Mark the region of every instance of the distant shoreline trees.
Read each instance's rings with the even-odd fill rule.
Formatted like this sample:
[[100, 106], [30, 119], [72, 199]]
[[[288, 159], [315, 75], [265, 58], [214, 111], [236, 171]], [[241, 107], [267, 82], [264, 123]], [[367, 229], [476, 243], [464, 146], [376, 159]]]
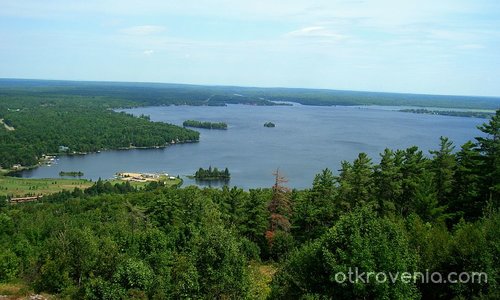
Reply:
[[55, 98], [33, 97], [26, 92], [15, 96], [3, 96], [0, 100], [0, 115], [5, 124], [9, 124], [17, 130], [10, 131], [5, 130], [3, 124], [0, 128], [0, 167], [4, 169], [10, 169], [15, 165], [26, 166], [36, 166], [44, 155], [83, 153], [95, 152], [108, 149], [150, 148], [157, 147], [163, 147], [169, 144], [198, 141], [200, 132], [161, 122], [153, 122], [144, 117], [136, 117], [130, 114], [113, 111], [109, 107], [116, 107], [122, 103], [111, 100], [98, 100], [70, 95], [63, 98]]
[[439, 110], [417, 109], [401, 109], [400, 112], [414, 113], [419, 114], [426, 114], [441, 115], [448, 116], [465, 117], [486, 118], [490, 118], [496, 114], [492, 112], [476, 111], [449, 111]]
[[80, 171], [71, 171], [69, 172], [65, 171], [61, 171], [60, 173], [59, 171], [59, 176], [67, 176], [76, 177], [80, 177], [84, 175], [84, 173]]
[[[96, 299], [166, 299], [170, 298], [223, 299], [500, 299], [498, 280], [500, 237], [500, 109], [490, 121], [479, 127], [482, 136], [464, 144], [457, 153], [447, 138], [441, 138], [439, 147], [427, 156], [415, 146], [401, 150], [384, 150], [378, 164], [362, 153], [352, 162], [343, 161], [338, 174], [326, 169], [316, 176], [310, 189], [291, 189], [285, 186], [286, 178], [277, 170], [272, 188], [243, 189], [225, 186], [221, 188], [169, 187], [162, 182], [152, 182], [140, 189], [127, 182], [114, 184], [100, 180], [85, 190], [76, 189], [45, 196], [37, 203], [7, 205], [6, 197], [0, 197], [0, 283], [22, 284], [38, 293], [50, 293], [57, 297]], [[209, 176], [228, 172], [209, 167], [198, 175]], [[457, 282], [446, 281], [453, 277]]]

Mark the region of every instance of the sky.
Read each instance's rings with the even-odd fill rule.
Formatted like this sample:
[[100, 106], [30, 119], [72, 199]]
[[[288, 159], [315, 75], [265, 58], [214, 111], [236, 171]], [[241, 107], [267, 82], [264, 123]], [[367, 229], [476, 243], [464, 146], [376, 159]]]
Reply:
[[144, 0], [140, 1], [124, 0], [0, 0], [0, 78], [22, 78], [76, 80], [156, 82], [271, 87], [293, 87], [437, 94], [500, 96], [500, 0], [284, 0]]

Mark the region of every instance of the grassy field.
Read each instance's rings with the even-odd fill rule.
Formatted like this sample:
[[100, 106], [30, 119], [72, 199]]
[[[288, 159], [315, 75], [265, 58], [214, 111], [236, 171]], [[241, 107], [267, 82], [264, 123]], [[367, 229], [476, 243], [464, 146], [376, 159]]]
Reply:
[[26, 285], [22, 283], [0, 283], [0, 299], [29, 299], [29, 296], [33, 294], [33, 292], [31, 288]]
[[90, 187], [93, 183], [90, 181], [83, 179], [34, 179], [0, 176], [0, 196], [4, 196], [11, 195], [15, 196], [34, 195], [44, 195], [56, 193], [65, 190], [72, 190], [77, 187], [77, 188], [84, 189]]
[[90, 187], [93, 183], [90, 181], [83, 179], [31, 179], [12, 177], [0, 176], [0, 196], [12, 195], [14, 196], [35, 195], [45, 195], [58, 192], [64, 190], [72, 190], [76, 187], [82, 189]]
[[[93, 182], [85, 179], [61, 179], [57, 178], [51, 179], [34, 179], [0, 176], [0, 196], [6, 196], [45, 195], [55, 193], [64, 190], [72, 190], [75, 188], [85, 189], [93, 185]], [[174, 186], [180, 183], [181, 179], [175, 179], [166, 181], [167, 186]], [[132, 186], [140, 188], [144, 187], [148, 183], [142, 182], [131, 182]], [[117, 179], [109, 181], [113, 184], [125, 182], [124, 181]]]
[[[169, 179], [165, 176], [159, 176], [161, 177], [157, 180], [165, 182], [166, 186], [170, 187], [173, 186], [179, 185], [182, 181], [181, 179], [176, 179], [178, 178], [173, 179]], [[141, 188], [148, 184], [150, 182], [143, 182], [129, 181], [132, 186], [139, 188]], [[113, 180], [109, 180], [113, 185], [117, 183], [121, 183], [125, 182], [125, 180], [119, 179], [111, 179]]]

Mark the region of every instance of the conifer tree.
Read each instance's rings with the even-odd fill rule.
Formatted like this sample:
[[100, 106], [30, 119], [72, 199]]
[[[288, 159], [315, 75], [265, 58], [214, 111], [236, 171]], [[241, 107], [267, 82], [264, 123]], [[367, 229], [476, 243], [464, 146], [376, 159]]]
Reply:
[[449, 211], [455, 215], [457, 219], [464, 217], [466, 220], [478, 218], [481, 214], [483, 205], [480, 200], [481, 196], [480, 189], [482, 185], [481, 180], [480, 172], [483, 162], [478, 151], [476, 150], [476, 146], [473, 142], [469, 141], [462, 146], [461, 149], [457, 154], [457, 168], [455, 174], [455, 185], [453, 194], [449, 206]]
[[418, 188], [423, 178], [428, 161], [423, 155], [422, 151], [415, 146], [414, 146], [400, 152], [402, 153], [403, 161], [401, 169], [403, 177], [402, 185], [403, 189], [401, 196], [396, 204], [396, 208], [401, 215], [405, 216], [409, 214], [414, 206], [416, 200], [415, 197]]
[[260, 190], [251, 189], [249, 192], [249, 196], [246, 201], [242, 205], [242, 214], [243, 218], [242, 222], [240, 226], [240, 232], [251, 241], [258, 243], [264, 238], [264, 234], [267, 228], [268, 224], [268, 212], [266, 206], [266, 201], [262, 194]]
[[364, 205], [370, 201], [373, 187], [373, 177], [372, 179], [373, 170], [371, 160], [366, 153], [360, 153], [352, 165], [347, 162], [342, 162], [342, 167], [340, 175], [337, 179], [339, 186], [339, 200], [342, 204], [347, 203], [350, 210], [356, 207]]
[[280, 172], [278, 168], [274, 174], [275, 178], [275, 183], [272, 189], [272, 198], [268, 206], [268, 209], [271, 215], [269, 225], [269, 231], [273, 233], [280, 230], [285, 232], [289, 232], [291, 226], [289, 219], [291, 212], [290, 189], [283, 184], [287, 182], [287, 180]]
[[336, 196], [335, 178], [328, 168], [315, 176], [312, 189], [308, 190], [303, 197], [299, 199], [294, 210], [294, 224], [297, 234], [303, 240], [313, 239], [318, 237], [328, 229], [338, 217], [340, 209], [336, 203]]
[[485, 200], [490, 202], [495, 207], [499, 207], [500, 197], [500, 110], [496, 110], [496, 115], [492, 117], [490, 121], [477, 128], [487, 135], [484, 137], [477, 137], [476, 139], [478, 143], [478, 148], [481, 154], [482, 154], [483, 164], [482, 174], [484, 174], [483, 185], [483, 196]]
[[440, 136], [440, 149], [436, 151], [429, 151], [433, 155], [433, 159], [431, 165], [432, 170], [435, 175], [435, 179], [437, 196], [438, 201], [442, 204], [448, 204], [449, 200], [454, 184], [454, 176], [456, 169], [456, 158], [453, 153], [454, 147], [452, 142], [448, 138]]
[[401, 152], [395, 152], [386, 148], [383, 153], [380, 154], [381, 158], [380, 164], [376, 166], [374, 171], [375, 199], [377, 199], [377, 209], [382, 215], [394, 213], [395, 209], [395, 204], [401, 196], [403, 192], [402, 187], [402, 176], [401, 167], [402, 157]]
[[415, 192], [415, 198], [411, 210], [419, 215], [421, 219], [427, 222], [439, 221], [443, 220], [447, 216], [444, 214], [446, 206], [439, 204], [438, 198], [438, 194], [436, 190], [435, 185], [434, 175], [430, 172], [426, 171], [423, 175], [417, 188]]

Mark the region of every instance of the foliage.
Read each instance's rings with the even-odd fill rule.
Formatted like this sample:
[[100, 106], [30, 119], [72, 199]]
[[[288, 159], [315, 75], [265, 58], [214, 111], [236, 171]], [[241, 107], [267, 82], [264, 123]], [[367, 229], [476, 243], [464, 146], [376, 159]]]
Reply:
[[16, 164], [27, 166], [36, 165], [43, 155], [64, 153], [73, 154], [92, 152], [107, 149], [138, 147], [163, 147], [171, 143], [197, 141], [200, 136], [197, 132], [161, 122], [152, 122], [143, 118], [138, 118], [128, 114], [115, 112], [109, 108], [119, 104], [106, 99], [91, 99], [74, 96], [61, 98], [44, 96], [36, 97], [22, 95], [5, 95], [0, 98], [0, 116], [16, 130], [0, 130], [0, 167], [9, 168]]
[[488, 112], [476, 111], [449, 111], [439, 110], [417, 109], [402, 109], [401, 112], [415, 113], [420, 114], [424, 114], [443, 115], [447, 116], [468, 117], [485, 118], [485, 119], [489, 118], [493, 116], [493, 113]]
[[335, 178], [333, 174], [329, 169], [325, 169], [319, 174], [315, 176], [312, 189], [308, 190], [303, 196], [298, 198], [296, 202], [293, 217], [293, 222], [294, 226], [293, 231], [296, 236], [300, 238], [301, 241], [310, 240], [320, 237], [326, 230], [332, 226], [339, 216], [339, 211], [342, 209], [337, 198], [337, 193], [335, 183]]
[[64, 176], [77, 177], [81, 177], [85, 174], [83, 172], [79, 171], [60, 171], [59, 174], [60, 177]]
[[484, 166], [483, 172], [485, 173], [484, 179], [482, 183], [484, 187], [483, 190], [487, 191], [485, 196], [495, 207], [499, 207], [500, 199], [500, 110], [496, 110], [496, 115], [491, 118], [489, 122], [482, 125], [478, 128], [487, 136], [476, 138], [478, 151], [482, 154], [481, 158]]
[[231, 175], [227, 167], [223, 171], [218, 169], [217, 167], [213, 168], [210, 165], [208, 169], [199, 168], [196, 172], [194, 176], [196, 179], [203, 180], [220, 180], [218, 179], [225, 180], [229, 180]]
[[17, 277], [19, 263], [18, 259], [15, 253], [9, 249], [5, 250], [0, 248], [0, 282], [7, 282]]
[[287, 253], [293, 243], [293, 239], [289, 234], [291, 227], [290, 219], [292, 211], [292, 205], [290, 197], [290, 189], [283, 184], [287, 182], [287, 179], [282, 175], [278, 169], [274, 174], [275, 176], [275, 183], [272, 188], [272, 196], [268, 205], [269, 217], [269, 222], [268, 229], [265, 234], [266, 239], [268, 243], [270, 256], [274, 259], [279, 259]]
[[[499, 162], [499, 112], [481, 128], [482, 136], [464, 145], [456, 154], [450, 141], [442, 137], [439, 147], [428, 157], [417, 147], [394, 151], [385, 149], [378, 164], [362, 153], [352, 162], [344, 162], [338, 175], [326, 169], [316, 176], [310, 189], [296, 191], [285, 187], [286, 180], [277, 170], [272, 188], [246, 191], [236, 187], [219, 189], [191, 187], [177, 188], [154, 182], [140, 190], [127, 183], [114, 184], [100, 180], [85, 189], [66, 190], [43, 198], [39, 202], [11, 205], [0, 201], [0, 281], [23, 281], [39, 292], [47, 292], [68, 298], [109, 299], [230, 299], [266, 297], [273, 299], [377, 299], [498, 298], [498, 272], [500, 268]], [[54, 149], [58, 151], [61, 141], [72, 150], [90, 151], [106, 145], [117, 137], [155, 144], [173, 139], [172, 134], [188, 139], [193, 132], [150, 122], [145, 116], [138, 118], [110, 111], [104, 107], [133, 102], [108, 98], [90, 98], [95, 89], [104, 92], [108, 87], [92, 87], [70, 88], [63, 93], [73, 93], [73, 97], [62, 99], [59, 94], [36, 93], [41, 98], [32, 98], [10, 91], [0, 102], [2, 117], [16, 130], [0, 133], [3, 148], [7, 139], [19, 142], [19, 147], [7, 160], [12, 162]], [[382, 283], [340, 282], [335, 277], [340, 272], [348, 273], [350, 268], [358, 268], [358, 272], [486, 272], [489, 282], [432, 284], [420, 282], [387, 281]], [[157, 90], [148, 95], [146, 88], [145, 99], [156, 102]], [[46, 120], [48, 128], [35, 116], [35, 107]], [[276, 270], [261, 270], [274, 260]], [[131, 124], [140, 125], [138, 131], [125, 129]], [[260, 272], [266, 272], [264, 281], [255, 280]], [[97, 117], [89, 126], [81, 122]], [[211, 173], [230, 173], [209, 168]], [[61, 128], [68, 122], [69, 132]], [[65, 116], [75, 116], [75, 123]], [[18, 99], [11, 103], [3, 99]]]
[[9, 95], [17, 95], [21, 93], [31, 95], [39, 95], [55, 97], [62, 96], [78, 96], [93, 99], [99, 97], [104, 97], [122, 106], [147, 105], [201, 105], [222, 106], [228, 104], [270, 105], [287, 105], [273, 101], [300, 103], [304, 105], [374, 105], [458, 108], [499, 109], [499, 99], [491, 97], [451, 96], [386, 93], [333, 90], [319, 89], [263, 88], [245, 87], [212, 86], [148, 83], [79, 82], [6, 79], [1, 79], [0, 84], [0, 92]]
[[[66, 294], [72, 297], [104, 298], [157, 297], [187, 297], [204, 298], [225, 297], [234, 298], [238, 295], [246, 295], [249, 289], [249, 278], [246, 256], [242, 254], [244, 244], [234, 232], [221, 225], [220, 213], [215, 204], [198, 188], [179, 190], [160, 187], [151, 191], [130, 190], [125, 194], [118, 194], [116, 190], [92, 188], [75, 198], [71, 193], [47, 196], [43, 202], [7, 207], [5, 213], [0, 213], [0, 247], [6, 251], [1, 251], [2, 280], [10, 280], [19, 276], [30, 279], [37, 291]], [[27, 237], [31, 251], [27, 251], [16, 241]], [[17, 219], [17, 230], [14, 235], [12, 218]]]
[[387, 281], [383, 283], [364, 277], [365, 282], [353, 279], [351, 283], [348, 278], [344, 281], [342, 276], [336, 276], [341, 273], [348, 277], [349, 272], [399, 272], [411, 272], [416, 270], [416, 257], [410, 250], [405, 231], [399, 223], [376, 217], [375, 213], [366, 208], [360, 208], [340, 218], [330, 230], [317, 241], [306, 245], [292, 255], [283, 266], [275, 278], [273, 285], [272, 299], [298, 299], [308, 294], [312, 294], [328, 298], [351, 299], [369, 298], [380, 299], [418, 299], [418, 293], [416, 286], [399, 281], [393, 282]]

